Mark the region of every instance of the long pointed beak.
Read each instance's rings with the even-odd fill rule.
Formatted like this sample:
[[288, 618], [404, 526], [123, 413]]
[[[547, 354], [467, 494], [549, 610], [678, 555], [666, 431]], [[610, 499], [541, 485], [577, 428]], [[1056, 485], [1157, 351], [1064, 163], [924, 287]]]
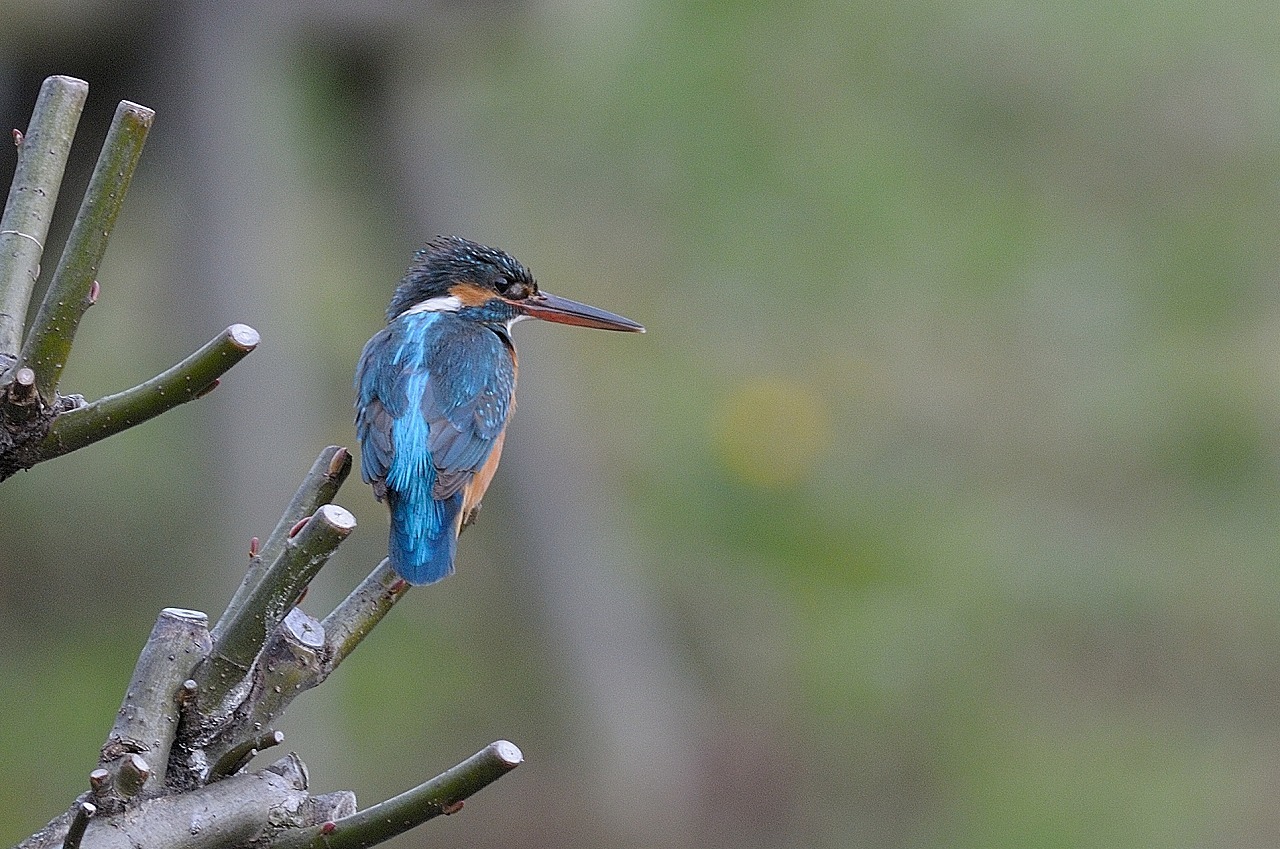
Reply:
[[552, 322], [599, 329], [629, 332], [645, 332], [645, 327], [624, 317], [579, 302], [542, 292], [523, 300], [510, 302], [523, 312], [532, 317]]

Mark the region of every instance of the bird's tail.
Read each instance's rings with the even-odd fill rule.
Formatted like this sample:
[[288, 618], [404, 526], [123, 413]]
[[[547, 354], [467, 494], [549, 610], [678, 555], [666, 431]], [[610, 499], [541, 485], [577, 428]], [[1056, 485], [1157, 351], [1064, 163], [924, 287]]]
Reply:
[[461, 503], [461, 494], [442, 501], [426, 498], [424, 503], [415, 503], [415, 499], [390, 490], [387, 494], [391, 513], [389, 552], [391, 564], [397, 573], [411, 584], [418, 585], [433, 583], [453, 574]]

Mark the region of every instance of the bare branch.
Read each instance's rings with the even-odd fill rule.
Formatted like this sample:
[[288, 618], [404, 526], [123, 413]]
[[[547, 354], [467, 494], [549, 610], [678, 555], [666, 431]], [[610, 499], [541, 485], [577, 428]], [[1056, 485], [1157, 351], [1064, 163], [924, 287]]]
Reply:
[[267, 565], [275, 560], [283, 549], [293, 527], [302, 519], [313, 514], [321, 505], [331, 502], [351, 470], [352, 458], [346, 448], [330, 446], [322, 451], [299, 487], [265, 544], [255, 550], [251, 544], [251, 562], [244, 578], [212, 632], [215, 643], [223, 640], [227, 628], [237, 619], [244, 604], [261, 579]]
[[57, 385], [68, 356], [80, 318], [93, 301], [91, 294], [96, 275], [155, 115], [152, 109], [123, 100], [117, 109], [77, 216], [48, 289], [22, 347], [21, 364], [33, 368], [37, 377], [37, 388], [46, 406], [54, 404]]
[[219, 377], [256, 348], [260, 338], [254, 328], [235, 323], [185, 359], [159, 375], [135, 387], [58, 415], [45, 438], [37, 446], [24, 467], [69, 453], [148, 420], [181, 404], [202, 396], [215, 384]]
[[519, 748], [507, 741], [501, 739], [439, 776], [397, 796], [340, 820], [306, 828], [282, 832], [271, 845], [273, 849], [362, 849], [381, 843], [439, 815], [455, 813], [462, 808], [463, 801], [515, 768], [524, 760]]
[[[365, 847], [385, 840], [429, 819], [461, 810], [462, 801], [522, 762], [519, 748], [500, 740], [434, 779], [360, 813], [350, 791], [310, 796], [304, 763], [293, 753], [255, 774], [244, 771], [257, 753], [284, 742], [276, 723], [296, 696], [324, 681], [409, 589], [385, 560], [321, 623], [297, 606], [310, 582], [356, 525], [352, 514], [330, 502], [353, 465], [349, 451], [333, 445], [322, 452], [265, 544], [250, 543], [250, 570], [211, 633], [204, 613], [173, 608], [162, 611], [140, 656], [96, 768], [88, 774], [89, 791], [17, 849], [220, 849], [231, 846]], [[144, 106], [121, 101], [65, 248], [35, 319], [24, 335], [24, 323], [86, 83], [56, 76], [46, 82], [26, 136], [14, 130], [20, 152], [18, 172], [0, 226], [0, 478], [95, 442], [213, 390], [220, 376], [258, 345], [258, 333], [245, 325], [233, 325], [176, 366], [137, 386], [92, 403], [57, 391], [79, 322], [101, 291], [96, 275], [155, 114]]]
[[18, 354], [31, 295], [38, 277], [43, 250], [78, 120], [88, 93], [88, 83], [68, 76], [51, 76], [44, 81], [26, 132], [19, 143], [15, 173], [0, 225], [0, 374], [9, 368]]
[[394, 572], [386, 558], [323, 620], [322, 627], [328, 654], [328, 665], [330, 670], [338, 665], [378, 623], [411, 586]]
[[[296, 829], [317, 823], [317, 808], [310, 803], [305, 770], [295, 756], [289, 756], [261, 771], [243, 774], [187, 792], [140, 801], [115, 817], [97, 816], [90, 820], [82, 845], [96, 849], [218, 849], [248, 845], [282, 829]], [[59, 849], [73, 817], [65, 814], [22, 843], [15, 849]]]
[[356, 526], [355, 519], [347, 510], [328, 503], [321, 507], [288, 539], [275, 560], [269, 564], [257, 585], [251, 590], [233, 619], [229, 620], [214, 643], [211, 655], [193, 676], [200, 685], [199, 708], [206, 716], [228, 712], [222, 702], [244, 679], [267, 639], [296, 603], [300, 594], [338, 546]]
[[255, 661], [246, 687], [247, 693], [235, 710], [235, 715], [220, 727], [217, 734], [202, 744], [205, 761], [217, 761], [207, 780], [212, 780], [221, 774], [232, 774], [248, 763], [232, 753], [243, 753], [253, 743], [243, 738], [247, 731], [273, 727], [293, 700], [303, 692], [322, 683], [405, 593], [410, 585], [395, 575], [386, 559], [321, 623], [297, 606], [291, 609]]
[[84, 801], [78, 801], [73, 807], [73, 816], [62, 845], [63, 849], [78, 849], [90, 819], [96, 814], [97, 808], [92, 802]]
[[164, 784], [167, 763], [178, 725], [181, 688], [194, 668], [208, 656], [211, 646], [207, 625], [208, 619], [203, 612], [166, 607], [161, 613], [140, 655], [117, 717], [102, 751], [99, 766], [113, 772], [125, 769], [125, 759], [131, 755], [143, 755], [150, 767], [144, 786], [134, 792], [157, 792]]

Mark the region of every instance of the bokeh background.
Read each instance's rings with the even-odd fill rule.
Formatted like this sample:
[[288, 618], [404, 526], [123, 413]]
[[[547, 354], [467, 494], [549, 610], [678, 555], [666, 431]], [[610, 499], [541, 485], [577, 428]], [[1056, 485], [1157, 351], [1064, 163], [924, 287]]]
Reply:
[[[521, 393], [503, 464], [478, 525], [463, 540], [457, 577], [410, 595], [326, 685], [300, 699], [282, 727], [320, 790], [353, 788], [365, 805], [403, 790], [503, 736], [522, 746], [528, 763], [451, 816], [396, 840], [399, 847], [1246, 847], [1280, 842], [1280, 338], [1280, 21], [1272, 4], [1221, 2], [711, 2], [119, 2], [0, 2], [0, 127], [24, 127], [42, 77], [65, 72], [92, 84], [53, 246], [65, 232], [117, 100], [135, 99], [159, 113], [62, 386], [94, 398], [149, 378], [236, 320], [255, 326], [264, 342], [212, 395], [99, 445], [10, 479], [0, 497], [0, 840], [22, 839], [81, 792], [155, 613], [165, 605], [219, 612], [241, 576], [250, 536], [264, 535], [323, 446], [352, 443], [350, 373], [413, 249], [439, 231], [501, 245], [530, 265], [548, 290], [620, 312], [650, 327], [643, 338], [521, 324]], [[306, 600], [321, 615], [383, 555], [387, 518], [354, 478], [338, 496], [361, 522]], [[15, 157], [0, 150], [4, 186]]]

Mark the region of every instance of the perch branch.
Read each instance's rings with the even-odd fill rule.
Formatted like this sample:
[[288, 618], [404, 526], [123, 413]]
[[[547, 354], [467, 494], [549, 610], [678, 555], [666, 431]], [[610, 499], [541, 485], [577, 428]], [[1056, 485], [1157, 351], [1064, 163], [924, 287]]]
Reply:
[[212, 632], [215, 643], [223, 640], [226, 629], [239, 617], [241, 609], [261, 579], [267, 565], [273, 562], [283, 549], [291, 531], [300, 520], [311, 515], [322, 505], [332, 501], [351, 469], [353, 460], [346, 448], [330, 446], [321, 452], [296, 492], [265, 544], [251, 553], [251, 562], [245, 576]]
[[338, 665], [371, 631], [393, 606], [408, 590], [410, 585], [396, 574], [390, 565], [389, 559], [384, 559], [322, 622], [330, 670]]
[[52, 76], [44, 80], [25, 134], [18, 143], [18, 156], [13, 180], [0, 224], [0, 374], [9, 368], [18, 355], [29, 303], [39, 272], [43, 249], [78, 120], [88, 93], [88, 83], [68, 76]]
[[58, 382], [67, 359], [80, 318], [93, 301], [91, 294], [96, 276], [155, 114], [152, 109], [123, 100], [117, 109], [78, 213], [56, 269], [22, 348], [21, 363], [35, 370], [38, 390], [45, 405], [52, 407]]
[[406, 792], [359, 812], [333, 822], [282, 832], [271, 845], [273, 849], [364, 849], [387, 840], [441, 814], [451, 814], [461, 809], [463, 801], [504, 775], [522, 762], [523, 757], [518, 747], [503, 739], [494, 743], [442, 774]]
[[245, 325], [236, 323], [176, 365], [135, 387], [103, 398], [58, 416], [54, 421], [47, 436], [40, 442], [24, 467], [66, 454], [148, 420], [181, 404], [202, 396], [215, 385], [219, 377], [254, 349], [260, 340], [257, 331]]
[[252, 740], [243, 737], [260, 729], [273, 727], [292, 701], [303, 692], [322, 683], [372, 629], [407, 590], [409, 585], [394, 574], [386, 559], [321, 623], [298, 607], [293, 607], [271, 636], [252, 668], [248, 695], [236, 709], [234, 718], [220, 728], [217, 735], [203, 746], [206, 761], [216, 761], [208, 780], [223, 774], [232, 774], [247, 765], [247, 760], [235, 756], [252, 747]]

